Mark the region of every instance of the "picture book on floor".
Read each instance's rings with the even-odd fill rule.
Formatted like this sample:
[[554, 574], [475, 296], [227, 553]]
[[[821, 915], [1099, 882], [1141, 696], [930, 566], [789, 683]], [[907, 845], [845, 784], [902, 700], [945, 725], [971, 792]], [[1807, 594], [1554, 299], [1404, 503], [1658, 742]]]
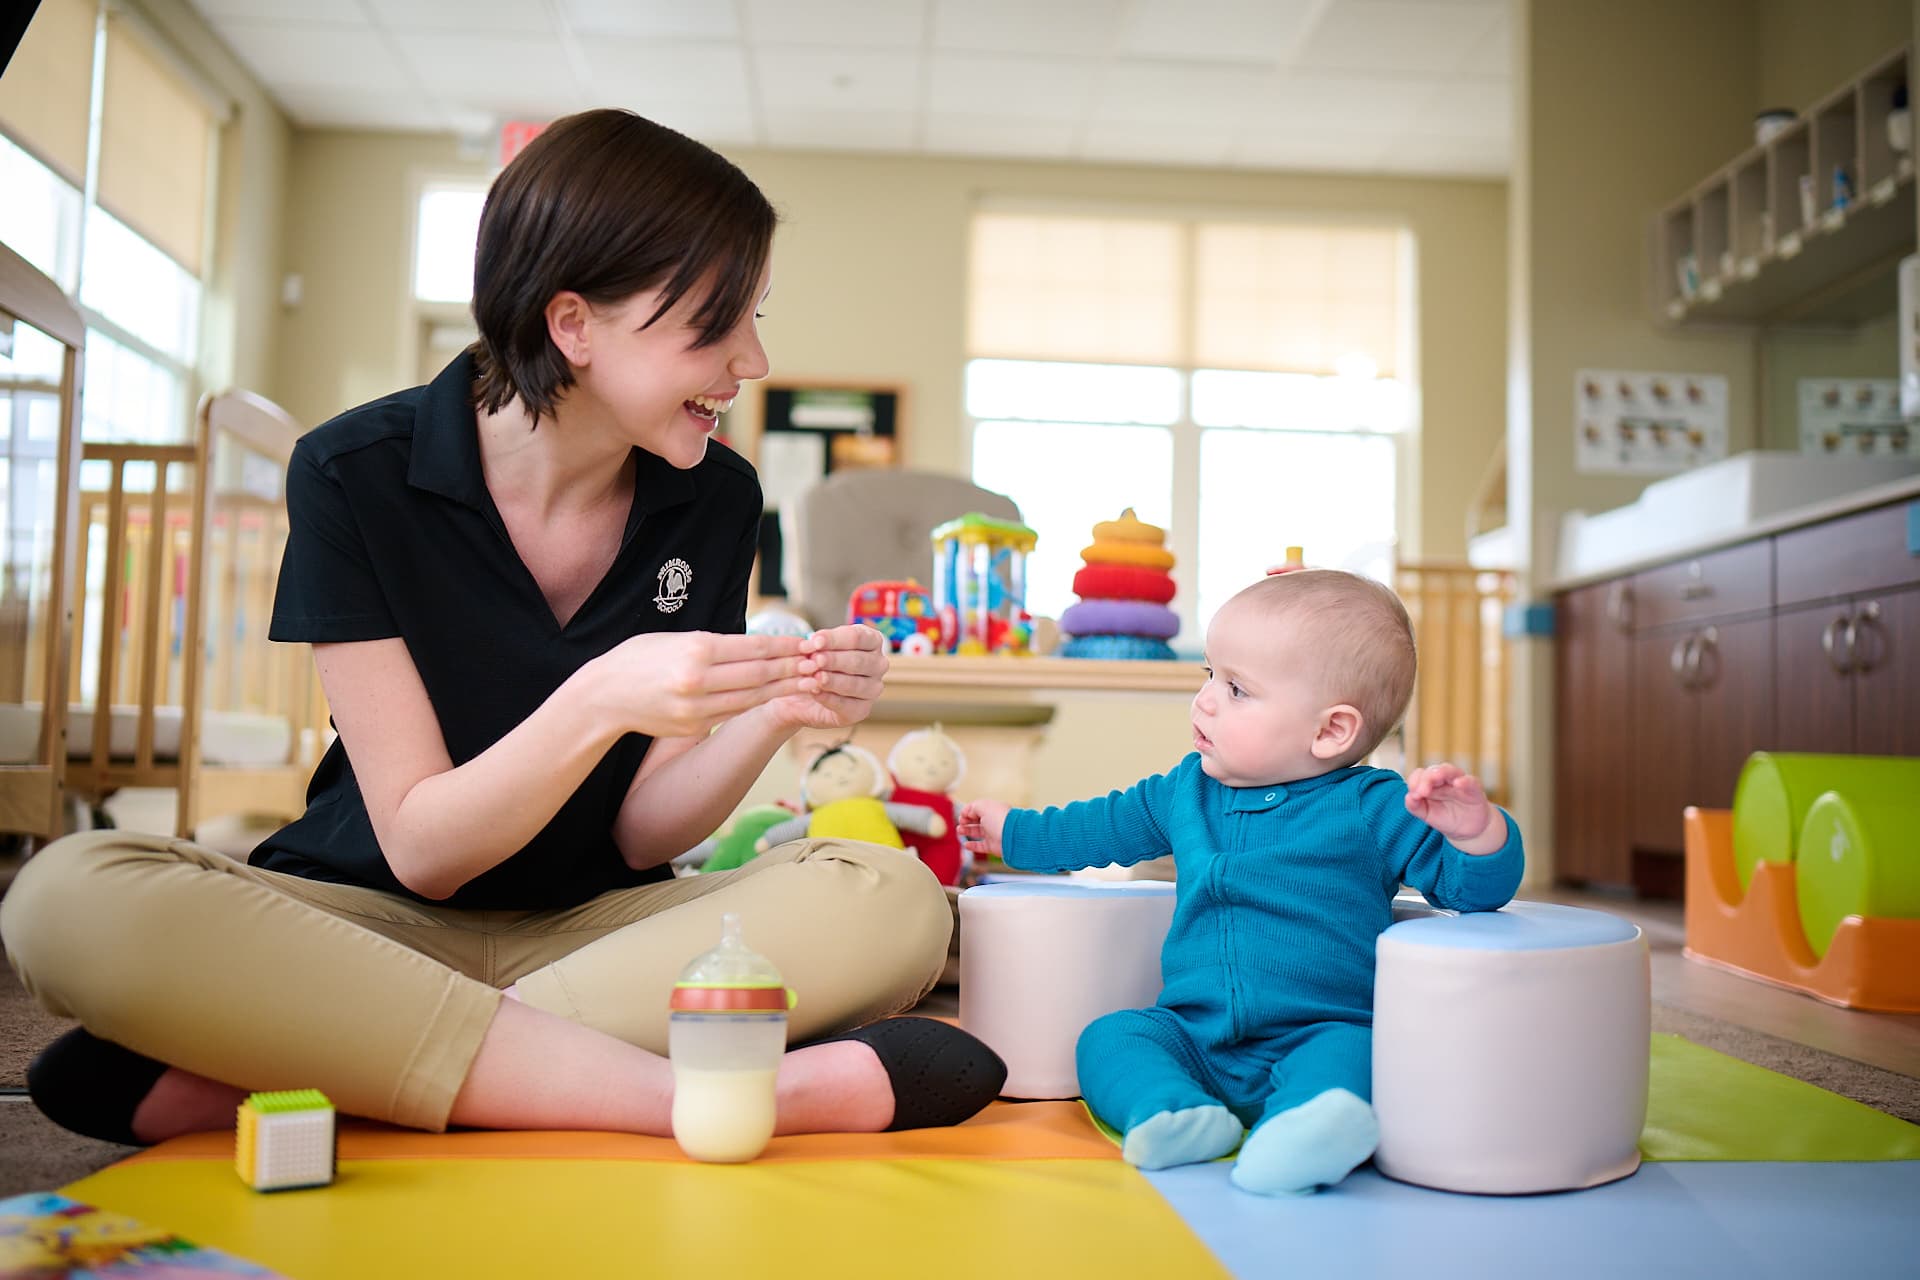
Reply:
[[199, 1280], [205, 1277], [250, 1277], [256, 1280], [286, 1280], [277, 1273], [220, 1251], [186, 1241], [171, 1231], [53, 1193], [32, 1193], [0, 1200], [0, 1280]]

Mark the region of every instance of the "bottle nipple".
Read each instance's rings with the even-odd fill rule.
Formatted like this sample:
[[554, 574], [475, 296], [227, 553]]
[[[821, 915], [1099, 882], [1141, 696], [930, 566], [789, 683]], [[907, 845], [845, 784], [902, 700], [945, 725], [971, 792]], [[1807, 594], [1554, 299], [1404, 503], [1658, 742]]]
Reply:
[[778, 970], [768, 958], [749, 947], [743, 938], [740, 915], [730, 912], [723, 915], [721, 940], [716, 946], [692, 959], [683, 969], [669, 1005], [675, 1011], [785, 1011], [794, 1003]]

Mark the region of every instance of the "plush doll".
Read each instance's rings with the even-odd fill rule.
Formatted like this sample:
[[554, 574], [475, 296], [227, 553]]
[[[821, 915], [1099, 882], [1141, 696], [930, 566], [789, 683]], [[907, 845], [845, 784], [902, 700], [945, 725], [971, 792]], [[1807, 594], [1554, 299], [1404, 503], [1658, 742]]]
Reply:
[[803, 837], [852, 839], [904, 849], [901, 828], [929, 834], [943, 834], [950, 829], [949, 821], [925, 805], [883, 803], [879, 798], [886, 791], [888, 779], [877, 758], [863, 748], [843, 744], [823, 752], [809, 766], [801, 788], [808, 812], [769, 828], [754, 844], [758, 853], [786, 841]]
[[954, 829], [954, 801], [949, 793], [965, 773], [965, 757], [959, 745], [936, 722], [932, 727], [903, 734], [890, 753], [887, 761], [894, 783], [891, 799], [896, 802], [923, 805], [939, 815], [946, 829], [937, 833], [902, 832], [906, 845], [918, 854], [944, 885], [957, 885], [968, 861]]
[[756, 843], [769, 829], [791, 819], [794, 815], [787, 809], [772, 805], [761, 805], [747, 808], [736, 815], [729, 824], [708, 841], [703, 842], [710, 852], [698, 868], [703, 874], [733, 869], [751, 860], [757, 852]]

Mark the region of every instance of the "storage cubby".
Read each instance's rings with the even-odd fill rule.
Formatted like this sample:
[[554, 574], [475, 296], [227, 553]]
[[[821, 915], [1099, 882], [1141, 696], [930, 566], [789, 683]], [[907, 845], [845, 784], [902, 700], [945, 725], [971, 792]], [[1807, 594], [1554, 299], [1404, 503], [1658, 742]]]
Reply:
[[1731, 209], [1730, 213], [1732, 268], [1728, 274], [1735, 279], [1750, 279], [1758, 273], [1761, 257], [1771, 249], [1772, 232], [1767, 195], [1768, 168], [1765, 152], [1756, 151], [1741, 161], [1734, 171], [1731, 186]]
[[1711, 184], [1698, 195], [1695, 205], [1695, 245], [1700, 267], [1703, 295], [1718, 296], [1721, 284], [1732, 277], [1734, 265], [1730, 236], [1730, 192], [1731, 176]]
[[1855, 108], [1856, 94], [1852, 88], [1818, 105], [1811, 113], [1811, 165], [1814, 206], [1811, 211], [1802, 208], [1803, 215], [1811, 214], [1809, 221], [1824, 231], [1835, 230], [1844, 223], [1847, 210], [1856, 200], [1858, 167], [1857, 156], [1859, 118]]
[[1655, 311], [1667, 322], [1855, 324], [1885, 312], [1894, 265], [1915, 245], [1915, 175], [1906, 110], [1911, 52], [1905, 47], [1891, 52], [1821, 99], [1783, 130], [1735, 157], [1665, 208], [1654, 223]]
[[1773, 141], [1767, 148], [1769, 175], [1768, 187], [1773, 235], [1772, 241], [1763, 252], [1763, 256], [1791, 257], [1798, 253], [1806, 223], [1804, 215], [1808, 203], [1801, 196], [1802, 178], [1811, 172], [1809, 138], [1806, 123], [1798, 122]]
[[[1859, 192], [1866, 199], [1879, 204], [1892, 197], [1896, 183], [1913, 175], [1910, 122], [1897, 126], [1893, 123], [1896, 111], [1906, 113], [1908, 96], [1907, 61], [1904, 53], [1893, 55], [1868, 72], [1859, 84], [1857, 96], [1859, 176]], [[1904, 129], [1906, 147], [1895, 148], [1895, 129]]]
[[1664, 219], [1661, 232], [1662, 258], [1662, 288], [1670, 300], [1670, 306], [1683, 307], [1697, 297], [1700, 277], [1694, 237], [1695, 208], [1689, 203], [1669, 212]]

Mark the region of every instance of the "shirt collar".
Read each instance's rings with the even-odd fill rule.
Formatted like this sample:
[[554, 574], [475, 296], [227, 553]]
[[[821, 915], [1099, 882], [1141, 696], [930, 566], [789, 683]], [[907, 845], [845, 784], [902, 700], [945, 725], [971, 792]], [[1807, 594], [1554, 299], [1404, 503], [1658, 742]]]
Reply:
[[1320, 775], [1262, 787], [1230, 788], [1229, 811], [1240, 812], [1258, 811], [1272, 808], [1284, 801], [1288, 796], [1302, 794], [1334, 784], [1354, 775], [1363, 767], [1355, 764]]
[[[504, 533], [504, 527], [486, 486], [477, 441], [477, 416], [473, 400], [475, 365], [471, 352], [461, 352], [428, 384], [416, 414], [408, 473], [409, 485], [449, 498], [482, 513]], [[696, 488], [691, 472], [678, 469], [656, 455], [635, 446], [636, 471], [635, 494], [623, 538], [623, 549], [645, 516], [694, 499]]]

